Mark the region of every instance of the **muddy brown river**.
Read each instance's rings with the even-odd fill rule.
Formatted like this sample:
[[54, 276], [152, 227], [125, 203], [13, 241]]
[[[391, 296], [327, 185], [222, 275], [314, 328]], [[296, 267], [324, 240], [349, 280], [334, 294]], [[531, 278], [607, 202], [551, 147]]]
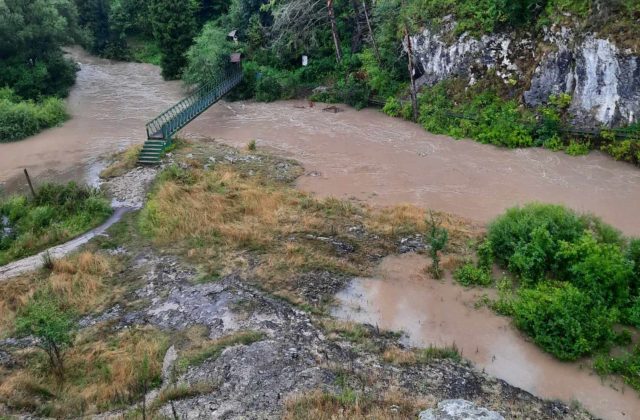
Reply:
[[[304, 101], [287, 101], [269, 104], [246, 102], [217, 104], [186, 128], [182, 136], [216, 138], [238, 147], [256, 139], [258, 147], [285, 155], [304, 163], [307, 173], [298, 181], [299, 188], [323, 196], [347, 197], [378, 205], [407, 202], [460, 215], [485, 223], [512, 205], [535, 201], [561, 203], [580, 211], [593, 212], [629, 234], [640, 235], [640, 170], [599, 153], [577, 158], [540, 149], [508, 150], [426, 133], [417, 125], [387, 117], [373, 109], [358, 111], [342, 106], [342, 113], [323, 112], [320, 105], [311, 108]], [[411, 343], [420, 345], [456, 343], [479, 368], [542, 397], [576, 400], [593, 413], [607, 419], [630, 419], [640, 413], [639, 395], [616, 382], [603, 382], [585, 366], [558, 362], [528, 342], [505, 319], [473, 306], [477, 292], [462, 289], [449, 281], [437, 282], [421, 277], [422, 257], [409, 256], [389, 258], [381, 265], [378, 279], [357, 279], [340, 296], [344, 304], [335, 314], [407, 332]], [[95, 58], [75, 49], [71, 53], [81, 65], [78, 80], [68, 100], [71, 121], [20, 142], [0, 145], [0, 183], [8, 192], [23, 186], [22, 168], [28, 168], [37, 183], [49, 179], [94, 182], [101, 167], [101, 157], [145, 140], [144, 123], [181, 98], [183, 91], [179, 83], [162, 81], [159, 69], [151, 65], [114, 62]]]

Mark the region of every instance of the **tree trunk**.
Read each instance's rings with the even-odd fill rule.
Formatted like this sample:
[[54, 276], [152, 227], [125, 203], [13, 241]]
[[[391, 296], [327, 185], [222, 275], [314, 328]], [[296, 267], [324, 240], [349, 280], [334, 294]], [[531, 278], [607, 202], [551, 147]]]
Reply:
[[411, 96], [413, 116], [413, 121], [417, 122], [418, 118], [418, 114], [417, 93], [414, 75], [413, 48], [411, 39], [407, 25], [405, 24], [405, 28], [404, 28], [408, 59], [408, 69], [410, 81]]
[[327, 6], [328, 14], [331, 26], [332, 34], [335, 47], [336, 55], [337, 62], [340, 63], [342, 58], [342, 53], [340, 43], [335, 16], [333, 5], [334, 1], [332, 0], [327, 0]]
[[382, 64], [380, 53], [377, 46], [369, 17], [366, 1], [367, 0], [363, 0], [362, 2], [364, 10], [365, 17], [371, 41], [372, 46], [377, 60], [380, 65]]

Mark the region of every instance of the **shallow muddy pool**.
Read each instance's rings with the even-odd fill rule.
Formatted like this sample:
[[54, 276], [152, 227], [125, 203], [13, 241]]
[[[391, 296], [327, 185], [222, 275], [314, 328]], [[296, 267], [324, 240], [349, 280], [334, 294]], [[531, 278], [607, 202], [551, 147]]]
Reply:
[[580, 363], [564, 363], [543, 352], [512, 327], [508, 318], [499, 316], [485, 308], [476, 308], [475, 304], [486, 291], [482, 289], [466, 289], [454, 283], [450, 277], [439, 281], [430, 278], [424, 274], [428, 263], [425, 257], [414, 253], [384, 258], [374, 278], [356, 279], [337, 296], [339, 304], [332, 313], [341, 319], [376, 325], [384, 329], [405, 331], [409, 345], [424, 347], [431, 345], [444, 346], [455, 344], [461, 351], [463, 356], [488, 373], [543, 398], [550, 399], [559, 399], [567, 403], [577, 401], [590, 412], [605, 419], [636, 419], [640, 411], [640, 398], [635, 391], [616, 380], [603, 380], [590, 369], [588, 361]]

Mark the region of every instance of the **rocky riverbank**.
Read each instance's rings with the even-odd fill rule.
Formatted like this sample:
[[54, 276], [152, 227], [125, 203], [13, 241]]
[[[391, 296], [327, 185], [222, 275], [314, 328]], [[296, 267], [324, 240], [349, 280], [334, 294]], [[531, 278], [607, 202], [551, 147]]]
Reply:
[[[306, 231], [278, 233], [259, 246], [243, 233], [239, 248], [220, 242], [211, 246], [195, 238], [185, 242], [177, 235], [168, 244], [149, 239], [149, 233], [141, 235], [141, 221], [149, 215], [131, 214], [83, 247], [102, 268], [88, 270], [94, 289], [95, 308], [76, 303], [78, 337], [69, 352], [67, 388], [81, 387], [75, 396], [52, 390], [33, 338], [14, 338], [11, 325], [0, 325], [4, 338], [0, 343], [0, 414], [30, 417], [91, 416], [98, 418], [140, 417], [201, 419], [218, 418], [418, 418], [443, 418], [445, 412], [477, 413], [468, 418], [487, 418], [585, 419], [592, 418], [579, 408], [543, 400], [478, 371], [453, 348], [412, 349], [404, 346], [401, 333], [382, 331], [375, 326], [341, 322], [327, 315], [334, 296], [356, 272], [365, 272], [385, 255], [424, 250], [425, 244], [411, 220], [423, 222], [424, 214], [407, 207], [381, 213], [334, 200], [316, 201], [299, 193], [288, 192], [283, 206], [302, 206]], [[251, 184], [260, 178], [271, 196], [280, 196], [302, 172], [299, 164], [267, 155], [243, 152], [206, 140], [184, 145], [167, 159], [163, 180], [172, 179], [189, 194], [181, 206], [200, 205], [199, 194], [223, 195], [235, 209], [244, 194], [255, 194]], [[0, 307], [10, 318], [19, 310], [22, 297], [16, 290], [59, 282], [65, 272], [81, 285], [84, 268], [73, 268], [74, 259], [54, 266], [53, 272], [6, 280], [2, 297], [19, 296], [11, 301], [2, 300]], [[130, 180], [152, 180], [151, 171], [136, 169], [108, 183], [116, 198], [134, 205], [138, 197], [128, 197]], [[450, 217], [445, 220], [451, 231], [453, 249], [460, 254], [475, 228]], [[164, 188], [154, 187], [151, 199], [157, 209], [173, 186]], [[275, 261], [281, 247], [291, 253], [284, 268]], [[102, 373], [79, 375], [97, 362], [102, 363]], [[142, 365], [154, 372], [152, 381], [139, 372]], [[261, 214], [243, 202], [241, 213]], [[293, 212], [294, 207], [278, 207], [275, 213]], [[234, 212], [233, 224], [248, 223]], [[238, 234], [227, 225], [220, 225], [232, 235]], [[305, 252], [306, 261], [294, 256]]]

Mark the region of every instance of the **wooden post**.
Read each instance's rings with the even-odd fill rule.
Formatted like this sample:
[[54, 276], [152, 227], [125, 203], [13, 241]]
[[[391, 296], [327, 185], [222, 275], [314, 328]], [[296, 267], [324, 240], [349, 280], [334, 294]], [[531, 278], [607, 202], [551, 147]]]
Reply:
[[36, 193], [32, 184], [30, 177], [26, 168], [25, 167], [24, 171], [27, 181], [33, 197], [35, 200], [36, 196]]

